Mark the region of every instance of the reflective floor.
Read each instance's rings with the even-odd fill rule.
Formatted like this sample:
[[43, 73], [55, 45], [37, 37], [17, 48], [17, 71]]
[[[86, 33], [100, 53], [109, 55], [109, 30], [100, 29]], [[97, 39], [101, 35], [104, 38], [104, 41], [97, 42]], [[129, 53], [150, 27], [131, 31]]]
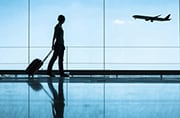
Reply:
[[[113, 82], [115, 81], [110, 82], [102, 81], [103, 79], [93, 77], [88, 79], [82, 78], [53, 78], [51, 79], [46, 77], [42, 79], [42, 78], [29, 79], [25, 78], [24, 79], [19, 77], [20, 78], [0, 78], [0, 118], [66, 118], [180, 118], [180, 83], [154, 83], [156, 82], [151, 83], [141, 82], [143, 83]], [[93, 82], [88, 80], [94, 80]]]

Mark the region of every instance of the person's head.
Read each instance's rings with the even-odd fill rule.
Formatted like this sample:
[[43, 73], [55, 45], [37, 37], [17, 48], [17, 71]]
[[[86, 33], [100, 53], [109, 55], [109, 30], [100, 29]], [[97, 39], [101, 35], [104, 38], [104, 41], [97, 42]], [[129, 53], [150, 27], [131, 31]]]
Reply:
[[59, 23], [62, 24], [65, 22], [65, 17], [63, 15], [59, 15], [58, 18]]

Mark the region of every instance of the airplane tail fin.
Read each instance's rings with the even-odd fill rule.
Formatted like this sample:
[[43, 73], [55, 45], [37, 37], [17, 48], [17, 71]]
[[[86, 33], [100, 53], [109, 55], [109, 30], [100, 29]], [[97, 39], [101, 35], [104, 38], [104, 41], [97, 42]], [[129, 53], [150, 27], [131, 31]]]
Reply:
[[169, 20], [171, 14], [170, 14], [166, 16], [165, 19], [168, 20]]

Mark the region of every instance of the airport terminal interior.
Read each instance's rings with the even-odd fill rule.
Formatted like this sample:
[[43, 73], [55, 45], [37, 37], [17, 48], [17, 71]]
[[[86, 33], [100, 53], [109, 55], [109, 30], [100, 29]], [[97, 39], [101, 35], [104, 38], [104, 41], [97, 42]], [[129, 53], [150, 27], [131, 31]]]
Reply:
[[[179, 31], [180, 23], [179, 0], [10, 0], [0, 0], [0, 14], [1, 18], [0, 23], [0, 118], [180, 118], [180, 44]], [[65, 46], [63, 63], [64, 71], [70, 77], [61, 77], [58, 69], [58, 60], [54, 63], [53, 68], [54, 77], [49, 77], [47, 74], [48, 65], [53, 54], [51, 52], [40, 68], [33, 76], [29, 76], [25, 70], [32, 61], [36, 59], [43, 60], [52, 48], [53, 33], [58, 22], [58, 15], [65, 15], [65, 21], [61, 26], [63, 33], [64, 46]]]

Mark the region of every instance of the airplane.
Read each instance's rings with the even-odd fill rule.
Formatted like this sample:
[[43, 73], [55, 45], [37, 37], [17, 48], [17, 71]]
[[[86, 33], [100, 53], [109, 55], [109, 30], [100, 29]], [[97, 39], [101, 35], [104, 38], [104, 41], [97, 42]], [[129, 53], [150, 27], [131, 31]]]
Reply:
[[162, 15], [154, 16], [155, 17], [150, 16], [136, 15], [131, 16], [136, 19], [143, 19], [147, 21], [149, 21], [150, 19], [151, 22], [156, 21], [170, 21], [171, 20], [170, 17], [171, 14], [168, 15], [164, 18], [162, 18], [158, 17]]

